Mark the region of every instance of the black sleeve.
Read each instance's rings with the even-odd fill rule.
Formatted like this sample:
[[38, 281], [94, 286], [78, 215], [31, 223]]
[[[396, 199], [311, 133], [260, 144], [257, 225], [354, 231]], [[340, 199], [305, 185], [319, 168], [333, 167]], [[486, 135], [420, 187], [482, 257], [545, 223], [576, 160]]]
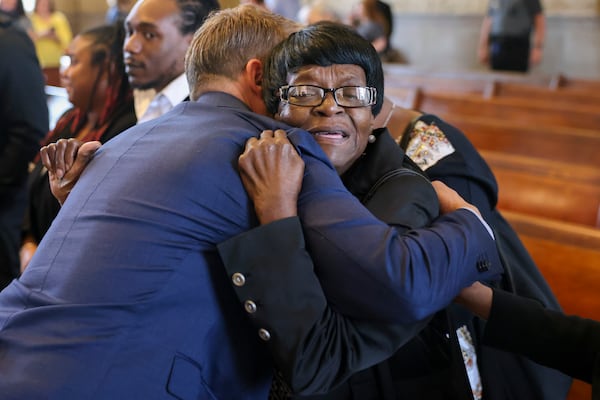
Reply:
[[372, 193], [366, 195], [363, 203], [376, 217], [394, 227], [401, 233], [409, 229], [414, 229], [429, 225], [439, 214], [439, 202], [436, 193], [428, 179], [422, 175], [407, 168], [402, 168], [390, 172], [375, 184]]
[[596, 321], [585, 319], [575, 316], [567, 316], [559, 312], [544, 308], [539, 302], [495, 289], [490, 317], [485, 330], [484, 343], [511, 352], [515, 352], [528, 357], [540, 364], [557, 369], [575, 378], [591, 382], [595, 363], [600, 351], [600, 323]]
[[137, 120], [135, 113], [133, 100], [132, 99], [123, 102], [114, 112], [114, 116], [109, 126], [106, 131], [102, 136], [100, 141], [104, 143], [136, 124]]
[[300, 394], [313, 394], [327, 392], [356, 372], [378, 363], [387, 358], [414, 336], [426, 325], [427, 321], [408, 325], [386, 324], [346, 318], [328, 306], [319, 282], [313, 270], [312, 260], [305, 248], [301, 225], [297, 218], [289, 218], [258, 227], [218, 245], [218, 249], [239, 299], [257, 328], [268, 334], [268, 345], [276, 365], [293, 392]]

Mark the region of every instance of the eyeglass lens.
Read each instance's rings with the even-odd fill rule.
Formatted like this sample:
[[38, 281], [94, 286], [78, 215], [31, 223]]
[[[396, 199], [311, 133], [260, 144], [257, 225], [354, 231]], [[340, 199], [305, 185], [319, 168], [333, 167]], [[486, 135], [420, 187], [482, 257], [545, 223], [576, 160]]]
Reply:
[[306, 85], [300, 85], [296, 86], [282, 87], [282, 99], [294, 105], [305, 106], [320, 106], [324, 100], [327, 93], [332, 92], [335, 100], [338, 105], [345, 107], [364, 107], [374, 104], [375, 100], [375, 89], [370, 87], [352, 86], [341, 87], [333, 89], [327, 89], [316, 86]]

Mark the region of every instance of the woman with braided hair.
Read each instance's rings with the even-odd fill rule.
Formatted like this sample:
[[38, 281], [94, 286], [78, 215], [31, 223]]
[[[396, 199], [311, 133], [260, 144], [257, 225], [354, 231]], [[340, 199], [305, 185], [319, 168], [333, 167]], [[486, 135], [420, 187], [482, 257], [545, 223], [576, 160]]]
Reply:
[[[84, 142], [91, 141], [105, 142], [136, 123], [132, 93], [124, 67], [122, 47], [124, 38], [124, 31], [121, 24], [96, 27], [77, 35], [69, 45], [65, 57], [70, 62], [61, 69], [61, 81], [73, 106], [60, 117], [54, 129], [48, 134], [44, 144], [64, 139], [74, 138]], [[29, 176], [29, 205], [25, 219], [21, 252], [21, 271], [25, 268], [46, 231], [61, 207], [50, 191], [47, 172], [40, 160], [36, 159], [35, 165]]]

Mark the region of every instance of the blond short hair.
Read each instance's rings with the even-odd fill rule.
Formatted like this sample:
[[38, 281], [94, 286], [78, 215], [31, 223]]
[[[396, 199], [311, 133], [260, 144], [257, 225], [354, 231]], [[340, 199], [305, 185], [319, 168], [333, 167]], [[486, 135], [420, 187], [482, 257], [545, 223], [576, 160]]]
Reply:
[[265, 60], [274, 46], [283, 40], [301, 27], [297, 23], [282, 16], [273, 13], [263, 8], [247, 4], [218, 11], [211, 14], [196, 32], [185, 56], [185, 65], [186, 75], [190, 89], [190, 96], [192, 100], [196, 100], [203, 85], [214, 80], [223, 78], [235, 80], [244, 69], [249, 60], [254, 59]]

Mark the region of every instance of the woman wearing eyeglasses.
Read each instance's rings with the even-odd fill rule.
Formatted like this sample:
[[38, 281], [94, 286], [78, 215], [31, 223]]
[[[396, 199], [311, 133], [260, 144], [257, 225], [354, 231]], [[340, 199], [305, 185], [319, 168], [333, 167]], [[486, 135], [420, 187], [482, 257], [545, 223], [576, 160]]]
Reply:
[[[274, 49], [265, 66], [263, 86], [267, 108], [276, 119], [310, 132], [330, 159], [347, 188], [377, 217], [401, 231], [426, 225], [434, 218], [438, 199], [433, 191], [423, 189], [421, 185], [427, 182], [422, 174], [409, 179], [399, 171], [412, 163], [385, 128], [375, 129], [375, 118], [383, 105], [383, 72], [379, 57], [371, 44], [344, 25], [322, 21], [295, 33]], [[475, 393], [470, 384], [457, 333], [459, 321], [445, 311], [440, 311], [433, 319], [411, 332], [407, 331], [397, 335], [395, 349], [404, 344], [395, 354], [391, 350], [386, 357], [379, 358], [382, 348], [387, 348], [383, 324], [374, 323], [370, 326], [358, 328], [359, 333], [351, 343], [351, 351], [338, 343], [352, 337], [357, 325], [349, 324], [334, 314], [325, 315], [322, 325], [314, 327], [315, 335], [329, 344], [319, 348], [318, 339], [308, 340], [303, 351], [315, 345], [318, 350], [306, 352], [300, 366], [283, 365], [282, 376], [291, 383], [293, 390], [314, 390], [317, 386], [327, 387], [326, 380], [343, 381], [347, 370], [338, 375], [340, 365], [363, 357], [370, 361], [340, 386], [312, 399], [394, 399], [398, 398], [449, 399], [473, 399]], [[249, 240], [235, 238], [221, 246], [220, 253], [229, 271], [235, 271], [233, 249], [242, 240], [256, 254], [264, 254], [273, 243]], [[360, 301], [376, 301], [377, 293], [357, 293], [354, 300], [343, 299], [345, 308], [350, 303], [356, 305], [356, 315], [360, 315]], [[261, 223], [269, 222], [260, 217], [272, 212], [273, 206], [263, 208], [260, 200], [254, 202]], [[328, 279], [338, 280], [340, 285], [348, 284], [343, 277], [322, 276], [317, 265], [315, 271], [321, 281]], [[383, 321], [384, 315], [361, 315], [362, 319]], [[294, 235], [283, 228], [278, 232], [283, 241]], [[283, 398], [278, 384], [272, 393], [272, 398]], [[275, 359], [291, 359], [283, 350]], [[334, 309], [338, 300], [328, 297]], [[310, 374], [316, 370], [319, 376], [313, 380]], [[256, 273], [267, 268], [257, 264]], [[260, 256], [262, 264], [269, 257]], [[324, 377], [329, 369], [333, 376]], [[365, 350], [371, 344], [378, 348]], [[266, 321], [259, 326], [270, 326]], [[278, 260], [282, 266], [287, 260]], [[242, 166], [242, 179], [246, 172]], [[424, 267], [421, 273], [429, 274]]]
[[[284, 378], [295, 391], [319, 391], [324, 394], [310, 399], [425, 399], [429, 400], [460, 399], [496, 398], [548, 398], [541, 395], [536, 381], [524, 372], [523, 360], [506, 364], [507, 356], [487, 354], [485, 362], [511, 366], [511, 371], [503, 376], [479, 370], [477, 331], [474, 316], [458, 306], [451, 306], [437, 313], [417, 336], [406, 332], [395, 336], [397, 348], [382, 356], [389, 343], [389, 325], [373, 322], [390, 321], [389, 316], [360, 313], [362, 302], [375, 303], [379, 294], [361, 289], [360, 282], [350, 282], [346, 276], [325, 276], [315, 265], [315, 272], [321, 282], [332, 281], [340, 285], [357, 287], [355, 298], [348, 300], [327, 296], [333, 309], [342, 304], [354, 310], [351, 322], [332, 312], [326, 313], [317, 325], [308, 327], [307, 339], [293, 348], [280, 347], [281, 339], [271, 341]], [[339, 24], [319, 23], [295, 33], [274, 49], [265, 67], [263, 86], [267, 108], [278, 119], [311, 132], [335, 166], [347, 188], [382, 220], [398, 229], [398, 217], [417, 208], [406, 205], [407, 196], [415, 196], [415, 191], [393, 172], [396, 167], [405, 165], [405, 155], [386, 129], [372, 129], [387, 123], [375, 120], [383, 104], [383, 80], [380, 61], [370, 44]], [[277, 221], [273, 214], [278, 205], [262, 201], [261, 193], [273, 194], [273, 185], [267, 183], [257, 191], [250, 185], [249, 192], [254, 194], [258, 216], [267, 215], [272, 221], [261, 219], [260, 233], [249, 233], [220, 245], [220, 252], [230, 274], [236, 271], [236, 263], [244, 263], [244, 270], [252, 273], [252, 282], [261, 281], [260, 274], [268, 274], [264, 282], [288, 282], [294, 274], [287, 271], [288, 266], [298, 262], [298, 250], [292, 245], [286, 246], [295, 236], [284, 220]], [[241, 300], [260, 298], [262, 312], [251, 315], [258, 327], [270, 327], [275, 339], [288, 331], [277, 332], [268, 311], [270, 303], [282, 308], [281, 301], [270, 298], [276, 290], [271, 287], [235, 287]], [[428, 119], [419, 159], [431, 165], [455, 151], [439, 129]], [[458, 152], [445, 161], [447, 175], [454, 174], [462, 156]], [[243, 154], [240, 165], [242, 177], [251, 174]], [[494, 394], [481, 378], [499, 381]], [[285, 291], [285, 301], [293, 303], [293, 289]], [[426, 117], [415, 111], [405, 120], [406, 125], [416, 116]], [[449, 180], [468, 181], [470, 176], [457, 176]], [[272, 397], [279, 397], [281, 385], [277, 385]], [[424, 195], [420, 200], [425, 205], [431, 199]], [[281, 257], [273, 260], [273, 247]], [[510, 380], [520, 383], [516, 389], [510, 385]], [[272, 272], [284, 271], [279, 279]], [[345, 382], [352, 368], [356, 373]], [[545, 386], [554, 387], [554, 382], [545, 382]], [[282, 254], [290, 254], [289, 259], [281, 259]], [[386, 110], [386, 115], [391, 116], [394, 110]], [[332, 385], [344, 382], [332, 391]], [[484, 177], [488, 169], [478, 174]], [[435, 291], [424, 295], [436, 296]], [[418, 147], [416, 138], [411, 144]], [[302, 284], [294, 282], [294, 289]], [[247, 266], [255, 260], [257, 265]]]

